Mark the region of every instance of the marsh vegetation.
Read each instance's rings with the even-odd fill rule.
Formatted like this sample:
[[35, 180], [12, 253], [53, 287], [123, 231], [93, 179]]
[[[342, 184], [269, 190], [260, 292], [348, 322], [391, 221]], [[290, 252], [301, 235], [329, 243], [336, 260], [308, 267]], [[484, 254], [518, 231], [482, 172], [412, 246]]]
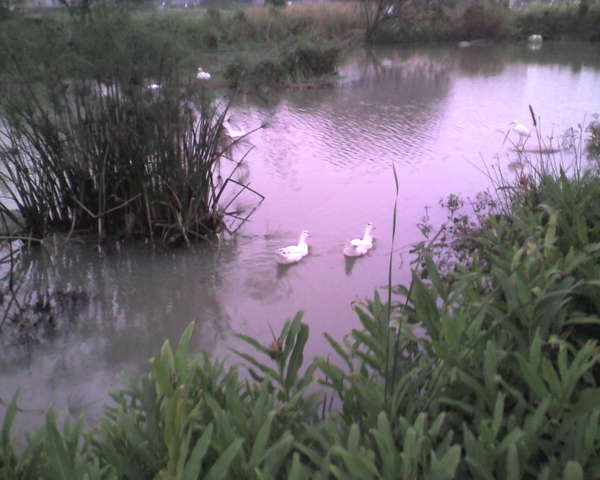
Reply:
[[[56, 25], [40, 25], [38, 34], [42, 35], [24, 56], [10, 55], [4, 72], [3, 127], [0, 138], [3, 167], [1, 183], [23, 223], [23, 230], [32, 238], [44, 238], [51, 229], [72, 233], [93, 232], [101, 240], [107, 237], [134, 236], [160, 240], [167, 244], [191, 241], [222, 230], [225, 212], [222, 201], [227, 194], [247, 187], [235, 177], [240, 160], [227, 159], [235, 163], [224, 178], [218, 175], [228, 146], [223, 144], [223, 124], [228, 108], [227, 100], [217, 101], [181, 58], [175, 36], [138, 30], [126, 11], [108, 9], [95, 11], [86, 21], [70, 22], [61, 29]], [[5, 216], [17, 217], [6, 203], [1, 207]]]
[[[575, 144], [575, 164], [569, 169], [548, 152], [517, 151], [515, 174], [493, 176], [495, 189], [478, 204], [473, 214], [463, 212], [459, 196], [447, 200], [448, 222], [423, 229], [428, 235], [416, 248], [417, 259], [407, 283], [396, 285], [389, 276], [388, 290], [353, 306], [358, 325], [343, 340], [327, 335], [328, 350], [308, 359], [309, 326], [300, 312], [271, 338], [237, 337], [246, 347], [234, 351], [241, 364], [233, 366], [208, 354], [192, 355], [193, 325], [188, 326], [175, 350], [166, 341], [145, 375], [128, 379], [114, 392], [101, 420], [91, 427], [48, 410], [44, 424], [21, 439], [12, 428], [20, 414], [19, 394], [7, 400], [0, 438], [0, 477], [5, 478], [179, 478], [318, 479], [341, 478], [482, 479], [579, 479], [600, 477], [600, 436], [598, 327], [600, 262], [600, 180], [597, 162], [584, 165], [582, 143]], [[6, 121], [3, 137], [4, 180], [26, 222], [31, 239], [42, 237], [51, 229], [94, 232], [100, 237], [128, 234], [162, 239], [165, 243], [190, 242], [220, 227], [224, 214], [218, 200], [226, 182], [216, 183], [214, 169], [222, 159], [219, 135], [229, 104], [218, 105], [194, 75], [200, 61], [180, 43], [159, 28], [147, 33], [143, 24], [117, 10], [99, 10], [84, 21], [30, 22], [44, 41], [28, 43], [30, 57], [3, 57]], [[60, 299], [59, 291], [30, 299], [42, 323], [52, 325], [48, 309]], [[152, 17], [147, 25], [178, 25], [192, 20]], [[446, 89], [443, 74], [436, 73], [431, 83]], [[597, 135], [592, 125], [589, 153], [593, 153]], [[422, 88], [424, 78], [416, 73], [414, 84]], [[6, 281], [10, 287], [16, 277], [11, 269]], [[15, 250], [5, 260], [15, 264]], [[129, 36], [140, 27], [146, 34]]]

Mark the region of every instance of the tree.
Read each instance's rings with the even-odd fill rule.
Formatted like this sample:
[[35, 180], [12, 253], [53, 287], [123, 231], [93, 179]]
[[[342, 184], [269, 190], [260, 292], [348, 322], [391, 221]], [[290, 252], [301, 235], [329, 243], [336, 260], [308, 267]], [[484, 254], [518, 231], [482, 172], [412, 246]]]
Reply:
[[374, 34], [384, 21], [390, 18], [398, 17], [402, 8], [407, 4], [411, 2], [411, 0], [362, 0], [362, 7], [366, 28], [366, 41], [370, 42]]

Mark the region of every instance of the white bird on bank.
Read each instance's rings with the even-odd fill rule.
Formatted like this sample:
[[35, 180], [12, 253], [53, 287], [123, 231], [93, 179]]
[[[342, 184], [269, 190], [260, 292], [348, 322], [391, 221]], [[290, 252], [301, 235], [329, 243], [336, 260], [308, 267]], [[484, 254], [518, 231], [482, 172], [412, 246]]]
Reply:
[[277, 263], [282, 264], [291, 264], [299, 262], [303, 258], [308, 254], [309, 249], [307, 239], [310, 235], [308, 231], [304, 230], [300, 235], [298, 244], [278, 249], [276, 253], [277, 255]]
[[528, 42], [531, 43], [541, 43], [543, 42], [543, 38], [542, 35], [538, 34], [533, 34], [528, 37]]
[[373, 224], [369, 222], [366, 227], [362, 238], [356, 238], [345, 243], [343, 251], [344, 255], [348, 257], [355, 257], [365, 255], [373, 246], [373, 239], [372, 232], [374, 228]]
[[208, 80], [211, 78], [211, 74], [203, 70], [202, 67], [198, 67], [197, 75], [196, 78], [200, 80]]

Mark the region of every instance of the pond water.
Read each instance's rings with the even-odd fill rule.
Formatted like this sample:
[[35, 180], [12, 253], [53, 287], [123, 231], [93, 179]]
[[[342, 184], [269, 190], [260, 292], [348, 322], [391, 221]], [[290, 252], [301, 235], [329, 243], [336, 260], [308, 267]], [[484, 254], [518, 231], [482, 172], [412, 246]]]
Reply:
[[[100, 416], [110, 388], [119, 385], [122, 370], [135, 375], [148, 369], [148, 357], [155, 355], [166, 338], [176, 341], [188, 322], [195, 320], [194, 347], [220, 353], [234, 343], [228, 332], [241, 331], [267, 342], [296, 311], [302, 309], [311, 332], [307, 355], [328, 354], [324, 331], [339, 339], [358, 324], [351, 303], [369, 296], [386, 282], [390, 252], [393, 248], [393, 279], [396, 284], [409, 278], [409, 245], [421, 239], [417, 226], [427, 206], [434, 207], [451, 192], [470, 197], [490, 184], [482, 170], [484, 162], [507, 165], [513, 156], [503, 139], [511, 119], [532, 126], [528, 106], [532, 104], [546, 134], [557, 136], [600, 111], [600, 52], [596, 44], [544, 44], [536, 51], [524, 45], [486, 46], [461, 49], [455, 46], [401, 47], [356, 52], [346, 58], [340, 69], [341, 81], [335, 87], [287, 91], [237, 99], [232, 111], [232, 123], [240, 129], [252, 129], [266, 122], [266, 127], [252, 134], [247, 144], [237, 146], [237, 156], [252, 147], [246, 159], [251, 186], [267, 197], [236, 235], [220, 243], [167, 252], [149, 246], [84, 248], [72, 242], [65, 247], [49, 244], [47, 253], [27, 257], [28, 280], [34, 285], [55, 290], [86, 292], [90, 297], [78, 301], [79, 307], [67, 310], [68, 322], [41, 343], [3, 346], [0, 361], [1, 374], [0, 397], [7, 399], [20, 385], [22, 407], [35, 410], [52, 405], [75, 414], [83, 413], [93, 421]], [[299, 264], [284, 270], [276, 266], [274, 250], [294, 243], [303, 229], [311, 231], [311, 254]], [[368, 221], [375, 223], [376, 247], [366, 256], [349, 265], [342, 256], [343, 241], [360, 235]], [[395, 192], [392, 163], [398, 174], [399, 186], [396, 242], [391, 244], [392, 212]], [[22, 428], [41, 421], [41, 415], [34, 411], [21, 415]], [[240, 208], [252, 208], [254, 198], [242, 199]], [[432, 208], [432, 220], [440, 220], [441, 210]]]

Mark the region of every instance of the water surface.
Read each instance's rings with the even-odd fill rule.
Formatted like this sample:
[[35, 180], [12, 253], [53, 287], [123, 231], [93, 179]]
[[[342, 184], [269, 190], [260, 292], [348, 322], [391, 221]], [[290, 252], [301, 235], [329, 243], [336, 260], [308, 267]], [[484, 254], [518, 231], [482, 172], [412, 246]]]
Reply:
[[[2, 374], [0, 397], [7, 398], [21, 385], [21, 403], [25, 408], [42, 409], [50, 403], [72, 413], [84, 413], [93, 420], [99, 417], [109, 389], [118, 385], [121, 370], [135, 374], [148, 370], [147, 358], [157, 353], [164, 339], [176, 340], [190, 320], [196, 321], [194, 348], [220, 352], [233, 342], [227, 332], [240, 331], [271, 342], [271, 327], [275, 331], [300, 308], [311, 330], [308, 355], [327, 354], [323, 331], [339, 338], [359, 324], [350, 306], [386, 283], [388, 263], [392, 247], [394, 283], [408, 280], [409, 245], [421, 239], [417, 226], [427, 206], [436, 207], [440, 199], [454, 192], [468, 197], [489, 186], [482, 169], [483, 162], [509, 164], [512, 154], [503, 139], [511, 119], [532, 126], [528, 106], [532, 104], [546, 134], [557, 136], [600, 111], [600, 52], [589, 44], [544, 44], [540, 50], [529, 50], [526, 45], [471, 47], [403, 47], [354, 52], [339, 69], [342, 79], [336, 87], [289, 91], [237, 98], [231, 121], [239, 128], [251, 129], [265, 122], [267, 126], [252, 135], [248, 144], [237, 147], [237, 156], [252, 146], [247, 158], [248, 180], [267, 198], [234, 238], [224, 238], [219, 245], [199, 245], [187, 250], [166, 251], [152, 246], [87, 248], [77, 244], [49, 245], [47, 254], [35, 253], [27, 259], [28, 278], [33, 285], [56, 290], [83, 291], [90, 297], [65, 310], [69, 322], [41, 343], [4, 346], [0, 359]], [[294, 243], [303, 229], [311, 230], [311, 254], [301, 263], [285, 270], [276, 267], [273, 250]], [[367, 256], [350, 265], [342, 256], [343, 240], [360, 235], [369, 220], [376, 225], [377, 247]], [[392, 163], [399, 174], [397, 239], [391, 244], [392, 212], [395, 192]], [[239, 209], [253, 208], [254, 197], [240, 198]], [[24, 414], [23, 424], [39, 422], [39, 413]], [[431, 218], [439, 220], [441, 212], [433, 208]]]

